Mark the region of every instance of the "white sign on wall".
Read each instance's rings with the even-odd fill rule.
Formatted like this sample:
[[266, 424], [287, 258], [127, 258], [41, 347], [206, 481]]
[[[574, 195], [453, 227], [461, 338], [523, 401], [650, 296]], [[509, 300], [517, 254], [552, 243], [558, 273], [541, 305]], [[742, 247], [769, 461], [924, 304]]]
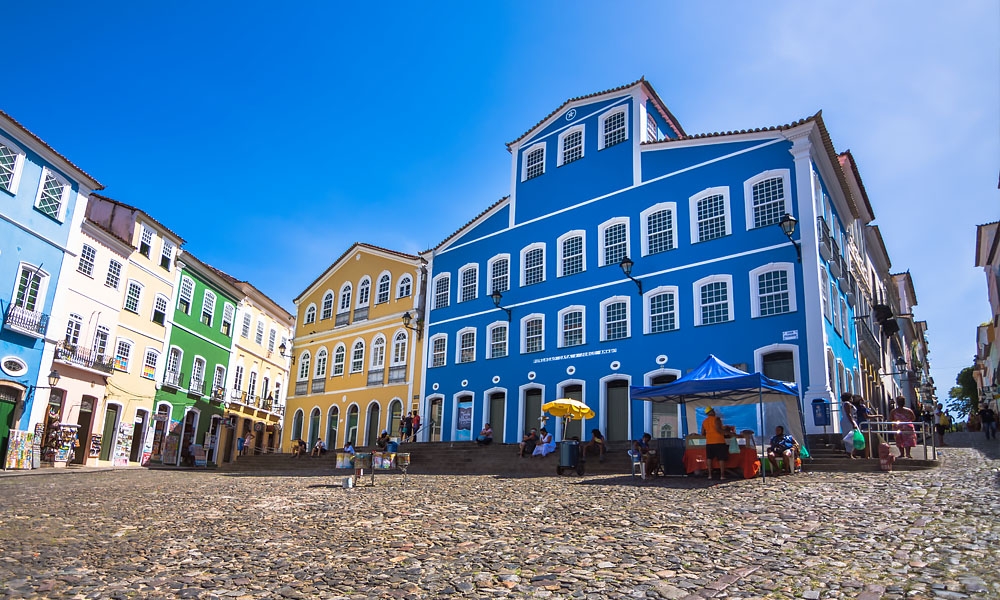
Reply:
[[798, 330], [793, 330], [789, 331], [783, 331], [782, 336], [783, 341], [787, 341], [796, 340], [799, 338], [799, 334]]

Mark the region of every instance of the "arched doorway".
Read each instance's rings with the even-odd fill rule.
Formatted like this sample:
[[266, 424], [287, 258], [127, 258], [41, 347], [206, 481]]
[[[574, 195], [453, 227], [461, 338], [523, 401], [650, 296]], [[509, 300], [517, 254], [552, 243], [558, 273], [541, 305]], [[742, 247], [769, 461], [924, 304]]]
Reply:
[[349, 410], [348, 415], [346, 441], [350, 441], [352, 445], [357, 445], [359, 418], [360, 411], [357, 405], [352, 405]]
[[629, 437], [629, 381], [624, 379], [616, 379], [605, 382], [605, 389], [607, 424], [607, 441], [627, 441]]
[[522, 424], [522, 429], [525, 434], [532, 428], [539, 429], [540, 425], [539, 417], [541, 416], [542, 394], [542, 390], [537, 388], [533, 388], [524, 391], [524, 420]]
[[[582, 421], [574, 419], [566, 426], [563, 432], [563, 439], [570, 439], [576, 435], [578, 439], [583, 440]], [[583, 392], [583, 386], [579, 384], [572, 384], [564, 387], [562, 391], [561, 397], [573, 399], [584, 403]], [[563, 424], [567, 423], [564, 419]]]
[[402, 416], [402, 401], [395, 399], [390, 403], [389, 412], [389, 428], [390, 436], [395, 437], [400, 436], [400, 424]]
[[441, 441], [442, 427], [443, 403], [443, 399], [439, 397], [431, 400], [430, 407], [430, 437], [429, 441]]
[[166, 439], [169, 430], [171, 407], [169, 404], [161, 404], [157, 407], [153, 435], [153, 443], [151, 460], [163, 462], [166, 443]]
[[181, 465], [194, 466], [194, 456], [190, 451], [190, 446], [194, 443], [198, 425], [200, 414], [197, 409], [189, 409], [185, 415], [181, 438], [180, 454], [182, 458]]
[[506, 408], [506, 393], [502, 391], [490, 393], [488, 403], [488, 420], [493, 430], [493, 439], [497, 440], [501, 443], [505, 443], [504, 427]]
[[[651, 435], [655, 438], [669, 438], [680, 437], [678, 413], [678, 404], [668, 402], [653, 402], [652, 407], [652, 428]], [[664, 385], [676, 380], [678, 376], [672, 373], [655, 375], [650, 380], [650, 386]]]
[[366, 438], [365, 445], [372, 445], [378, 437], [380, 433], [380, 407], [376, 401], [369, 406], [367, 418]]
[[291, 436], [291, 440], [294, 442], [302, 437], [303, 420], [304, 414], [302, 410], [298, 409], [293, 416]]
[[16, 408], [21, 401], [25, 391], [24, 387], [17, 384], [11, 385], [0, 385], [0, 457], [5, 458], [7, 454], [9, 436], [9, 432], [13, 427]]
[[144, 446], [148, 424], [149, 416], [148, 411], [141, 409], [137, 409], [134, 424], [132, 443], [130, 450], [129, 459], [132, 462], [140, 462], [142, 458], [142, 451]]
[[338, 436], [339, 414], [339, 408], [333, 405], [328, 411], [326, 444], [329, 449], [334, 449], [338, 448]]
[[85, 464], [90, 452], [90, 449], [93, 420], [93, 411], [97, 403], [97, 397], [84, 395], [81, 400], [80, 410], [77, 421], [79, 426], [78, 431], [79, 446], [72, 462], [74, 464]]
[[320, 436], [321, 414], [319, 408], [313, 408], [310, 414], [309, 431], [307, 443], [308, 444], [307, 448], [310, 450], [314, 447]]

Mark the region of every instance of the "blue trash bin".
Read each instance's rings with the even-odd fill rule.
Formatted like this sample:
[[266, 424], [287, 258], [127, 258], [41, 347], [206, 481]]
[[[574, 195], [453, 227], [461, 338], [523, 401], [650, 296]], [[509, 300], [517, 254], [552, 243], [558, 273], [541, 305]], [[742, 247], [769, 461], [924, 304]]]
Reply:
[[394, 453], [398, 452], [398, 443], [394, 441], [389, 441], [387, 444], [387, 452]]

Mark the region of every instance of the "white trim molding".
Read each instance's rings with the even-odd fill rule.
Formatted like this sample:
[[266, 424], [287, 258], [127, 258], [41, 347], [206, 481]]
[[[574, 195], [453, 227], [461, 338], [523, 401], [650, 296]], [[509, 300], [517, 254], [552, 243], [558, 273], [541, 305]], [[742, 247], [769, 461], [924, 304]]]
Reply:
[[[746, 220], [746, 231], [757, 229], [755, 222], [753, 198], [753, 187], [757, 184], [768, 179], [779, 178], [781, 182], [781, 196], [782, 207], [779, 215], [791, 214], [790, 177], [790, 169], [775, 169], [762, 172], [744, 181], [743, 187], [744, 195], [744, 204]], [[774, 225], [776, 223], [766, 223], [763, 227]]]
[[727, 306], [728, 316], [727, 320], [709, 324], [708, 325], [719, 324], [725, 322], [731, 322], [735, 320], [734, 310], [733, 285], [733, 279], [732, 275], [726, 274], [717, 274], [708, 276], [698, 280], [693, 283], [694, 315], [694, 326], [703, 326], [702, 314], [701, 290], [706, 285], [721, 282], [726, 284], [727, 288]]
[[797, 312], [797, 298], [795, 274], [795, 268], [792, 263], [784, 262], [774, 262], [757, 267], [749, 272], [751, 307], [751, 318], [762, 317], [761, 310], [758, 278], [763, 274], [776, 271], [785, 271], [787, 280], [787, 291], [789, 306], [787, 311], [764, 316], [772, 316]]
[[725, 230], [723, 235], [704, 240], [706, 242], [730, 235], [732, 234], [730, 190], [728, 186], [720, 186], [705, 189], [689, 197], [689, 213], [690, 243], [695, 244], [700, 243], [698, 213], [697, 207], [699, 201], [711, 196], [720, 195], [723, 197], [724, 209], [724, 223]]
[[641, 256], [646, 256], [651, 254], [649, 247], [649, 233], [648, 220], [651, 215], [663, 211], [668, 211], [670, 214], [670, 226], [663, 231], [670, 231], [671, 243], [669, 248], [657, 252], [664, 252], [676, 249], [678, 245], [677, 209], [676, 202], [660, 202], [644, 210], [640, 214], [641, 246]]

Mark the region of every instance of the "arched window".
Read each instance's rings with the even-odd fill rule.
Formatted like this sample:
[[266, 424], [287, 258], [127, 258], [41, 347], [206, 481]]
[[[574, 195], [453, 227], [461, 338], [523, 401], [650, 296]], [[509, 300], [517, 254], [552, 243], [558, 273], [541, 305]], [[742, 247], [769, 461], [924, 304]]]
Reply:
[[371, 364], [371, 369], [380, 369], [384, 367], [385, 351], [385, 339], [382, 335], [378, 335], [372, 342]]
[[449, 306], [450, 288], [450, 276], [447, 274], [443, 274], [435, 277], [434, 290], [434, 308], [443, 308]]
[[392, 365], [398, 365], [405, 364], [407, 359], [407, 351], [408, 337], [406, 333], [402, 332], [398, 332], [394, 337], [393, 344]]
[[363, 371], [364, 359], [364, 353], [365, 349], [363, 341], [359, 340], [355, 342], [352, 351], [352, 359], [350, 371], [352, 373], [357, 373]]
[[378, 281], [377, 290], [376, 304], [381, 304], [389, 302], [391, 280], [391, 276], [387, 273], [381, 275]]
[[309, 377], [311, 362], [311, 356], [308, 351], [304, 351], [299, 358], [299, 367], [297, 380], [302, 381], [307, 380]]
[[317, 353], [316, 359], [315, 374], [315, 379], [323, 378], [326, 376], [327, 366], [327, 351], [325, 348], [321, 348]]
[[412, 278], [408, 274], [402, 276], [398, 282], [397, 291], [397, 298], [409, 297], [412, 292]]
[[316, 306], [311, 304], [306, 310], [305, 317], [305, 324], [313, 324], [316, 320]]
[[509, 263], [509, 255], [504, 254], [494, 257], [488, 264], [490, 283], [488, 291], [491, 295], [494, 291], [505, 292], [509, 291], [509, 276], [510, 272]]
[[340, 376], [344, 374], [344, 370], [346, 357], [346, 347], [342, 344], [338, 344], [334, 351], [333, 365], [332, 376]]
[[618, 217], [602, 223], [599, 227], [600, 256], [601, 260], [600, 266], [618, 266], [625, 257], [629, 255], [628, 218]]
[[350, 284], [345, 284], [340, 293], [340, 302], [338, 308], [338, 314], [348, 312], [350, 309], [352, 292], [352, 288]]
[[358, 295], [358, 307], [365, 307], [369, 305], [370, 299], [371, 280], [366, 275], [359, 284]]
[[324, 296], [322, 302], [322, 310], [320, 318], [322, 320], [328, 319], [332, 318], [333, 302], [333, 293], [329, 290]]
[[292, 439], [295, 440], [300, 439], [302, 436], [303, 421], [304, 417], [304, 413], [301, 409], [297, 409], [295, 413], [293, 418], [292, 425]]

